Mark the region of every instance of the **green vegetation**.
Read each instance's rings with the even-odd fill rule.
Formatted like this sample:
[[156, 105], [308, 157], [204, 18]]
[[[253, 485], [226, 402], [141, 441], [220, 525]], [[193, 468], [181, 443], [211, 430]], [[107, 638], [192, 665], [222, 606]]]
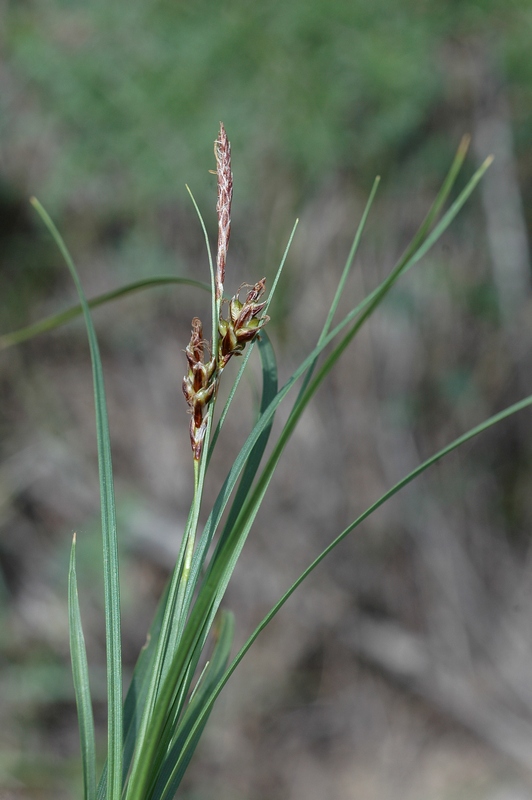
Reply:
[[[532, 130], [532, 73], [528, 56], [532, 25], [532, 10], [527, 0], [480, 2], [403, 2], [348, 0], [295, 0], [262, 4], [240, 0], [227, 4], [205, 1], [194, 3], [136, 0], [128, 2], [30, 0], [8, 4], [5, 44], [14, 81], [13, 96], [2, 99], [5, 114], [13, 120], [5, 132], [22, 138], [22, 148], [39, 151], [44, 136], [58, 143], [44, 168], [39, 166], [39, 191], [57, 211], [75, 199], [104, 213], [138, 211], [174, 198], [187, 174], [202, 204], [208, 194], [202, 159], [202, 143], [209, 138], [213, 119], [223, 118], [241, 155], [236, 174], [241, 198], [272, 171], [292, 175], [301, 194], [334, 169], [352, 171], [368, 182], [378, 170], [388, 173], [425, 140], [428, 165], [437, 157], [433, 178], [441, 171], [451, 149], [442, 138], [440, 114], [455, 116], [464, 101], [463, 67], [460, 62], [468, 45], [486, 47], [508, 84], [524, 143]], [[17, 109], [16, 92], [23, 89], [31, 99], [26, 108]]]

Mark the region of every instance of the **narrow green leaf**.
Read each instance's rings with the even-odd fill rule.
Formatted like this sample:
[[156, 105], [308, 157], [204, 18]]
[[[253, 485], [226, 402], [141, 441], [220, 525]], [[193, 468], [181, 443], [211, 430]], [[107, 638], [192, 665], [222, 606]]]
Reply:
[[[169, 586], [168, 586], [159, 601], [156, 613], [152, 622], [144, 645], [141, 649], [128, 690], [124, 704], [123, 724], [124, 728], [123, 763], [123, 786], [129, 770], [142, 714], [146, 698], [154, 661], [157, 643], [159, 638], [163, 616], [168, 596]], [[99, 780], [97, 800], [105, 800], [107, 789], [107, 763]]]
[[130, 766], [143, 707], [147, 694], [150, 675], [152, 674], [156, 648], [161, 628], [168, 595], [168, 587], [160, 602], [146, 641], [138, 659], [124, 705], [124, 781]]
[[239, 652], [203, 707], [188, 735], [187, 740], [183, 746], [180, 757], [174, 768], [178, 770], [183, 762], [187, 761], [189, 748], [195, 747], [195, 738], [197, 731], [203, 723], [203, 719], [208, 716], [218, 696], [240, 662], [263, 630], [276, 615], [294, 592], [330, 552], [366, 519], [389, 499], [434, 464], [463, 444], [512, 415], [532, 405], [532, 395], [497, 413], [459, 437], [425, 461], [396, 484], [373, 504], [328, 545], [290, 587], [256, 628]]
[[108, 800], [120, 800], [122, 777], [122, 739], [123, 733], [122, 710], [122, 672], [121, 655], [119, 571], [113, 479], [109, 432], [103, 374], [98, 345], [87, 301], [73, 261], [63, 240], [53, 222], [38, 200], [32, 198], [32, 203], [55, 241], [68, 267], [77, 290], [85, 319], [91, 355], [94, 390], [102, 520], [107, 667], [108, 713]]
[[320, 337], [320, 341], [327, 334], [330, 328], [341, 298], [356, 255], [358, 250], [363, 232], [380, 183], [380, 176], [376, 176], [370, 194], [363, 213], [344, 267], [336, 292]]
[[228, 662], [234, 634], [234, 617], [230, 612], [224, 611], [221, 615], [217, 636], [217, 641], [210, 661], [202, 675], [180, 724], [175, 732], [171, 746], [166, 757], [153, 793], [153, 800], [172, 800], [178, 788], [202, 734], [212, 709], [212, 704], [208, 713], [202, 716], [201, 724], [196, 729], [194, 738], [188, 749], [187, 758], [180, 762], [180, 757], [183, 747], [192, 729], [205, 707], [214, 689], [224, 674]]
[[[187, 559], [191, 536], [194, 536], [199, 516], [201, 496], [207, 462], [205, 454], [198, 465], [195, 461], [195, 491], [176, 564], [173, 571], [168, 590], [160, 632], [154, 656], [145, 700], [136, 739], [126, 793], [126, 799], [132, 795], [142, 798], [142, 793], [156, 778], [158, 763], [160, 759], [156, 754], [159, 739], [150, 741], [150, 732], [153, 725], [153, 718], [158, 702], [160, 687], [171, 666], [173, 654], [176, 647], [176, 632], [180, 629], [183, 616], [183, 601], [186, 584]], [[158, 703], [158, 722], [163, 728], [173, 701], [169, 700], [165, 704]], [[182, 685], [185, 679], [181, 674], [173, 680], [177, 692]], [[209, 417], [205, 440], [207, 443], [212, 423], [212, 412]], [[145, 757], [145, 749], [150, 750], [150, 758]]]
[[[325, 322], [321, 333], [318, 340], [318, 344], [322, 343], [329, 331], [343, 293], [347, 279], [351, 270], [355, 257], [359, 247], [364, 228], [380, 182], [380, 176], [376, 176], [372, 188], [353, 241], [339, 282]], [[304, 379], [298, 395], [298, 399], [301, 397], [311, 379], [314, 370], [318, 359], [316, 359], [310, 366]]]
[[[273, 414], [267, 425], [257, 439], [247, 459], [243, 468], [239, 486], [232, 505], [226, 525], [227, 530], [231, 527], [240, 505], [246, 497], [255, 476], [270, 435], [273, 419]], [[263, 414], [277, 394], [277, 365], [274, 351], [268, 336], [264, 331], [258, 344], [262, 367], [263, 386], [261, 399], [260, 412]], [[205, 561], [214, 533], [213, 525], [206, 525], [200, 538], [196, 551], [194, 555], [187, 599], [190, 600]]]
[[88, 665], [79, 604], [77, 584], [75, 555], [76, 537], [74, 533], [70, 557], [68, 589], [69, 627], [71, 661], [80, 735], [85, 800], [96, 800], [96, 770], [94, 726], [90, 688]]
[[[61, 312], [47, 317], [33, 324], [17, 330], [0, 336], [0, 351], [30, 339], [37, 335], [51, 331], [63, 325], [82, 314], [83, 310], [80, 304]], [[88, 301], [89, 308], [94, 308], [115, 300], [132, 293], [148, 288], [154, 288], [164, 285], [175, 284], [188, 285], [209, 291], [209, 287], [207, 284], [187, 278], [163, 275], [140, 280], [103, 294]]]
[[156, 779], [154, 756], [152, 752], [149, 759], [145, 758], [144, 753], [147, 747], [155, 747], [157, 743], [147, 741], [152, 720], [158, 697], [168, 650], [168, 644], [176, 611], [176, 607], [183, 570], [185, 554], [189, 533], [197, 518], [198, 508], [192, 503], [176, 563], [169, 583], [166, 599], [162, 608], [162, 618], [160, 632], [151, 658], [150, 669], [146, 676], [147, 684], [141, 707], [137, 707], [134, 749], [131, 757], [130, 774], [126, 789], [126, 797], [130, 797], [132, 793], [139, 798], [143, 798], [142, 792], [137, 791], [140, 786], [139, 773], [142, 777], [142, 784], [144, 788]]
[[[273, 421], [273, 416], [268, 425], [258, 438], [247, 460], [223, 531], [220, 540], [224, 540], [232, 528], [240, 510], [248, 495], [255, 477], [268, 441]], [[263, 333], [261, 340], [258, 344], [261, 353], [263, 381], [263, 388], [260, 409], [260, 414], [264, 412], [275, 397], [278, 389], [277, 380], [277, 365], [274, 351], [270, 341]]]

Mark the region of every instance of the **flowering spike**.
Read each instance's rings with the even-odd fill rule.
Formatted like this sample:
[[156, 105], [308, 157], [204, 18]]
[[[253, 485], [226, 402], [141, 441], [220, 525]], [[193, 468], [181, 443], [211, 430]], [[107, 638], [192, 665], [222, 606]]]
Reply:
[[233, 177], [231, 169], [231, 148], [224, 125], [221, 121], [219, 134], [214, 147], [217, 167], [218, 197], [217, 203], [218, 225], [218, 235], [216, 281], [216, 299], [220, 300], [223, 295], [227, 250], [229, 242], [231, 229], [231, 207], [233, 191]]
[[[231, 149], [223, 123], [220, 123], [219, 135], [214, 144], [217, 168], [218, 192], [217, 208], [218, 220], [218, 240], [215, 288], [218, 318], [217, 322], [219, 337], [216, 345], [210, 347], [204, 339], [201, 321], [196, 317], [192, 320], [191, 339], [185, 351], [189, 369], [183, 380], [183, 392], [190, 412], [190, 436], [194, 459], [200, 461], [207, 427], [206, 407], [215, 399], [221, 373], [231, 357], [241, 355], [247, 343], [253, 341], [270, 318], [266, 315], [260, 316], [266, 306], [266, 302], [259, 302], [265, 290], [265, 278], [252, 285], [242, 284], [229, 303], [228, 319], [224, 318], [221, 310], [224, 286], [226, 259], [231, 227], [231, 207], [233, 188], [233, 176], [231, 170]], [[239, 295], [245, 287], [249, 290], [243, 303]]]
[[204, 410], [211, 400], [215, 392], [217, 382], [215, 376], [216, 360], [212, 358], [204, 364], [204, 358], [206, 343], [202, 337], [202, 322], [196, 317], [192, 320], [191, 339], [185, 351], [188, 363], [188, 372], [183, 381], [183, 392], [191, 414], [190, 429], [190, 436], [193, 453], [196, 460], [200, 459], [206, 427], [206, 420], [204, 416]]
[[246, 344], [254, 339], [258, 334], [260, 330], [269, 320], [269, 316], [259, 317], [266, 304], [257, 302], [265, 291], [265, 280], [264, 278], [251, 287], [243, 304], [239, 298], [239, 293], [246, 284], [242, 285], [237, 293], [229, 303], [229, 320], [220, 317], [219, 324], [219, 339], [218, 358], [220, 371], [226, 365], [232, 355], [240, 355]]

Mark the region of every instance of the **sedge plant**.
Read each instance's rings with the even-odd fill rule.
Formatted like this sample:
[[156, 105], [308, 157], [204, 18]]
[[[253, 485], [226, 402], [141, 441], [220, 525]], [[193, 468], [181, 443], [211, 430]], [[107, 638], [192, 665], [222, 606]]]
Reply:
[[[390, 489], [334, 538], [287, 590], [236, 654], [232, 654], [234, 616], [222, 606], [225, 591], [281, 456], [308, 403], [351, 342], [401, 276], [426, 254], [460, 211], [491, 162], [487, 159], [444, 212], [444, 208], [466, 156], [468, 139], [464, 138], [438, 195], [406, 251], [382, 283], [333, 325], [379, 181], [374, 184], [318, 340], [285, 384], [279, 387], [276, 356], [267, 332], [268, 309], [295, 232], [295, 226], [268, 294], [265, 280], [250, 275], [252, 283], [226, 295], [226, 265], [231, 226], [233, 182], [230, 144], [222, 124], [215, 142], [218, 229], [217, 256], [212, 260], [205, 226], [198, 212], [209, 255], [211, 285], [167, 275], [139, 281], [88, 302], [66, 244], [42, 205], [34, 198], [32, 203], [57, 244], [75, 283], [80, 305], [24, 329], [0, 337], [0, 348], [5, 348], [66, 323], [80, 313], [84, 316], [92, 359], [100, 482], [107, 659], [108, 734], [107, 759], [101, 776], [96, 773], [95, 738], [89, 676], [76, 581], [76, 540], [72, 543], [68, 590], [71, 656], [80, 733], [85, 800], [170, 800], [175, 796], [219, 694], [252, 644], [306, 577], [344, 539], [381, 505], [441, 458], [481, 432], [532, 404], [530, 395], [479, 424], [427, 459]], [[202, 322], [195, 316], [191, 323], [191, 337], [185, 351], [186, 361], [183, 391], [190, 415], [190, 460], [194, 475], [193, 497], [177, 560], [140, 654], [127, 692], [123, 700], [120, 618], [119, 569], [113, 475], [102, 367], [90, 308], [132, 292], [164, 283], [189, 284], [211, 291], [211, 332], [207, 342]], [[262, 392], [257, 417], [240, 451], [230, 467], [204, 525], [199, 527], [206, 474], [228, 411], [254, 347], [261, 358]], [[235, 356], [242, 364], [215, 425], [215, 410], [226, 365]], [[265, 457], [274, 417], [280, 404], [292, 401], [290, 413]]]

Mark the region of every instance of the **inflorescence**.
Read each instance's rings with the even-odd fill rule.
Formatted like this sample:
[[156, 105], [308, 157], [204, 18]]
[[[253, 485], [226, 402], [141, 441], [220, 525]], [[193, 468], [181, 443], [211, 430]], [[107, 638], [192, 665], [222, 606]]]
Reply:
[[[266, 304], [260, 301], [265, 289], [265, 278], [251, 286], [244, 283], [228, 303], [229, 311], [227, 320], [222, 315], [226, 260], [231, 228], [231, 207], [233, 191], [233, 177], [231, 169], [231, 148], [223, 123], [220, 123], [219, 135], [214, 144], [218, 190], [217, 210], [218, 220], [218, 239], [215, 281], [216, 307], [218, 311], [217, 329], [218, 339], [214, 346], [203, 339], [203, 327], [200, 319], [196, 317], [192, 320], [191, 339], [185, 351], [189, 369], [183, 380], [183, 392], [191, 414], [190, 429], [191, 445], [195, 461], [200, 461], [207, 425], [207, 408], [214, 402], [221, 374], [231, 357], [241, 355], [247, 344], [255, 339], [270, 317], [261, 314]], [[240, 300], [239, 294], [245, 286], [249, 289], [244, 302]]]

